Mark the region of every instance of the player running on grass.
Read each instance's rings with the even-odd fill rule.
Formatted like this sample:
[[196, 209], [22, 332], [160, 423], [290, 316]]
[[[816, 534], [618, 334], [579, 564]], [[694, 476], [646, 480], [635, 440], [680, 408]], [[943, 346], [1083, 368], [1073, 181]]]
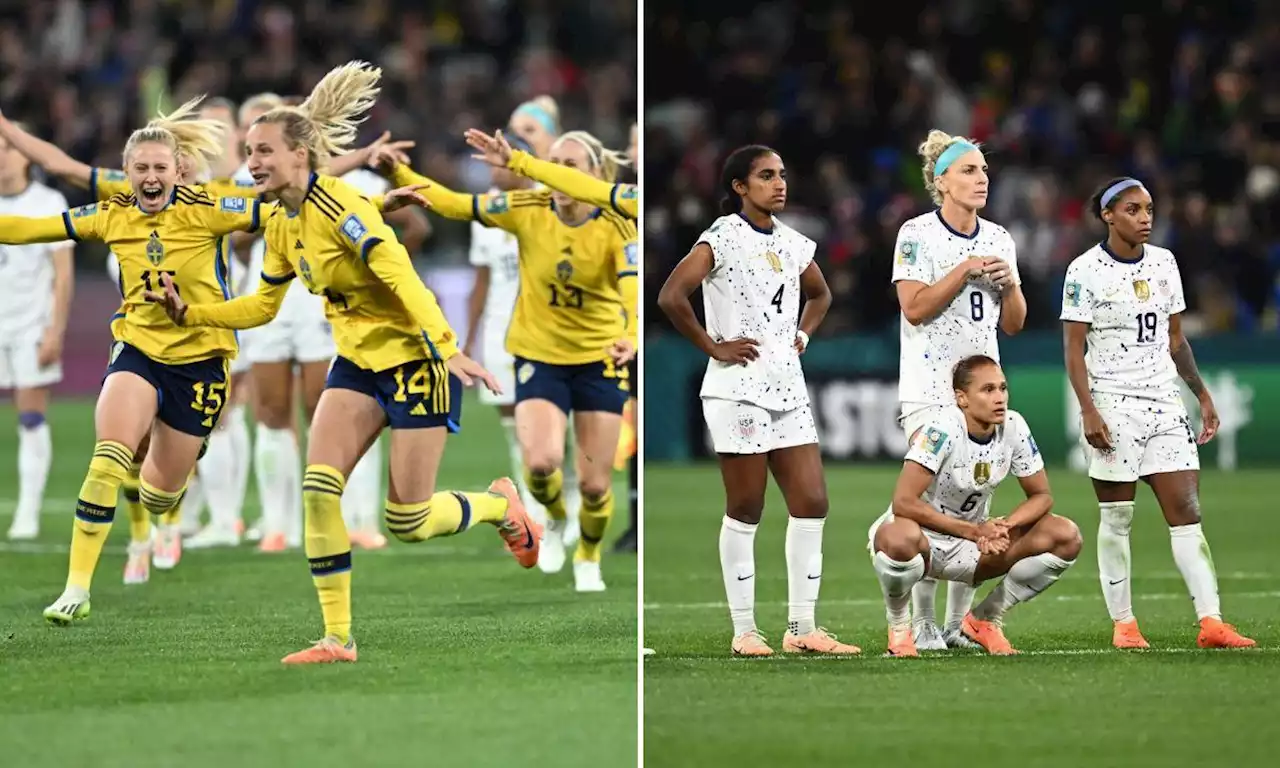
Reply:
[[[1079, 530], [1072, 520], [1050, 513], [1053, 503], [1042, 457], [1023, 417], [1008, 408], [1008, 386], [998, 363], [988, 356], [976, 355], [960, 360], [953, 373], [954, 407], [936, 410], [914, 433], [893, 495], [892, 514], [871, 529], [872, 561], [885, 598], [888, 623], [888, 655], [917, 657], [918, 651], [909, 622], [908, 601], [912, 588], [924, 577], [972, 586], [1005, 574], [988, 596], [962, 619], [961, 632], [995, 656], [1017, 653], [1003, 634], [1002, 621], [1007, 610], [1038, 595], [1055, 583], [1074, 562], [1082, 544]], [[1010, 474], [1016, 477], [1027, 498], [1006, 518], [989, 518], [989, 504], [996, 487]]]
[[[1173, 558], [1189, 590], [1200, 625], [1197, 645], [1202, 648], [1242, 648], [1256, 645], [1222, 620], [1214, 565], [1200, 524], [1198, 447], [1215, 436], [1219, 419], [1181, 326], [1181, 314], [1186, 308], [1179, 269], [1172, 251], [1148, 244], [1154, 211], [1152, 197], [1138, 179], [1118, 178], [1108, 182], [1091, 198], [1091, 212], [1107, 225], [1107, 239], [1075, 259], [1067, 269], [1062, 308], [1067, 374], [1081, 408], [1090, 476], [1100, 508], [1098, 555], [1100, 584], [1113, 624], [1113, 645], [1118, 648], [1147, 648], [1132, 611], [1130, 538], [1137, 479], [1148, 482], [1169, 526]], [[1180, 376], [1198, 399], [1203, 423], [1199, 436], [1192, 430], [1177, 381]]]
[[[815, 623], [815, 609], [822, 577], [822, 543], [828, 503], [823, 466], [800, 357], [831, 304], [831, 294], [814, 256], [816, 243], [774, 218], [785, 207], [787, 186], [783, 159], [769, 147], [751, 145], [736, 150], [727, 157], [721, 176], [723, 214], [701, 236], [689, 254], [676, 266], [661, 290], [657, 301], [677, 329], [710, 357], [701, 392], [705, 419], [718, 456], [727, 499], [719, 540], [721, 567], [733, 625], [732, 653], [766, 657], [774, 652], [756, 626], [754, 538], [763, 513], [768, 477], [771, 471], [787, 502], [788, 518], [785, 548], [790, 612], [782, 649], [786, 652], [860, 653], [860, 648], [840, 642]], [[707, 328], [699, 324], [688, 296], [702, 285]], [[801, 316], [799, 305], [802, 291], [808, 301]]]

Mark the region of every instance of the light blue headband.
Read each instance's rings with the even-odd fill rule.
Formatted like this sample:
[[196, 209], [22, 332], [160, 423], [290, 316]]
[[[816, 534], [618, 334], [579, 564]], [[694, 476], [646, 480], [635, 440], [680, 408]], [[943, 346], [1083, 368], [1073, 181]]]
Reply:
[[1129, 189], [1136, 187], [1143, 188], [1142, 182], [1132, 178], [1127, 178], [1112, 185], [1104, 192], [1100, 198], [1100, 212], [1106, 210], [1111, 202], [1120, 194]]
[[558, 133], [556, 121], [546, 109], [533, 102], [525, 102], [516, 109], [516, 114], [524, 114], [529, 116], [536, 120], [548, 133], [554, 135]]
[[934, 174], [935, 178], [944, 174], [949, 167], [956, 159], [970, 151], [979, 149], [977, 146], [969, 142], [961, 140], [954, 143], [947, 147], [941, 154], [935, 164]]

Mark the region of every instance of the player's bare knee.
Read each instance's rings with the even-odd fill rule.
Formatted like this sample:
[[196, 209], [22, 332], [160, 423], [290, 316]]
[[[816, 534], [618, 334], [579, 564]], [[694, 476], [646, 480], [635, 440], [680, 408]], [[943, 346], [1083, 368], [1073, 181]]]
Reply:
[[260, 425], [268, 429], [279, 430], [289, 429], [292, 424], [291, 416], [289, 408], [275, 403], [268, 403], [264, 402], [259, 404], [255, 414]]
[[726, 503], [726, 515], [736, 521], [752, 525], [757, 525], [761, 522], [764, 506], [764, 498], [734, 499], [730, 498]]
[[896, 561], [905, 562], [929, 550], [919, 525], [909, 520], [899, 518], [881, 525], [877, 528], [873, 543], [875, 550]]
[[829, 509], [829, 500], [827, 494], [822, 491], [804, 493], [789, 510], [789, 514], [793, 517], [807, 519], [820, 519], [826, 517]]
[[548, 454], [531, 453], [526, 459], [526, 465], [531, 473], [536, 476], [550, 476], [560, 469], [563, 463], [562, 459], [558, 460], [554, 457]]
[[610, 479], [584, 478], [579, 482], [579, 489], [582, 496], [585, 500], [594, 501], [599, 501], [608, 493], [611, 488], [611, 484]]
[[1074, 560], [1081, 550], [1083, 541], [1081, 533], [1075, 522], [1068, 518], [1056, 515], [1048, 515], [1048, 521], [1053, 543], [1053, 554], [1065, 560]]

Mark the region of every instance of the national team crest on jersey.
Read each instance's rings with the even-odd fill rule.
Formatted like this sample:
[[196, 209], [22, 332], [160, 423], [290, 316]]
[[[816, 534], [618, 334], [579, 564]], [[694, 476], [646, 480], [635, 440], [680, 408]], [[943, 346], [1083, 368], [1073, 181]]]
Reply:
[[299, 257], [299, 273], [307, 287], [310, 289], [313, 284], [313, 279], [311, 267], [310, 265], [304, 257]]
[[1079, 283], [1075, 282], [1066, 282], [1064, 289], [1064, 294], [1065, 302], [1068, 306], [1075, 307], [1080, 307], [1080, 297], [1081, 291]]
[[235, 213], [245, 213], [248, 209], [248, 202], [246, 198], [240, 197], [225, 197], [220, 200], [221, 209], [226, 212]]
[[158, 232], [153, 230], [150, 235], [145, 251], [148, 259], [153, 265], [157, 266], [163, 261], [165, 254], [165, 248], [159, 237]]
[[898, 251], [897, 258], [898, 263], [904, 265], [915, 265], [919, 246], [915, 241], [907, 241], [902, 243]]
[[751, 416], [743, 416], [738, 419], [738, 431], [743, 438], [750, 439], [755, 435], [756, 429], [755, 422]]
[[1157, 290], [1160, 295], [1166, 297], [1170, 295], [1170, 290], [1168, 280], [1162, 279], [1157, 282]]
[[975, 485], [980, 486], [986, 484], [991, 479], [991, 464], [987, 462], [979, 462], [974, 465], [973, 478]]
[[561, 282], [566, 283], [573, 277], [573, 266], [569, 259], [564, 259], [557, 263], [556, 271], [557, 277]]
[[760, 258], [764, 259], [775, 273], [780, 273], [783, 271], [780, 258], [777, 253], [770, 251], [766, 251]]
[[350, 214], [343, 222], [341, 226], [342, 233], [354, 244], [358, 244], [368, 232], [367, 228], [355, 214]]
[[1149, 300], [1151, 296], [1150, 284], [1144, 279], [1133, 280], [1133, 287], [1136, 298], [1141, 302], [1145, 302]]
[[487, 202], [485, 212], [491, 214], [502, 214], [508, 212], [509, 206], [507, 194], [503, 193], [492, 197]]

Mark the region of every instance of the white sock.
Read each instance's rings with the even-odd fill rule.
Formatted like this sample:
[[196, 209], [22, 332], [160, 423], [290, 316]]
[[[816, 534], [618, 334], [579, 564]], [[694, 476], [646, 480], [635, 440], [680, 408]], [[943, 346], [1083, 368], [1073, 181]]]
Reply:
[[1133, 619], [1131, 588], [1130, 532], [1134, 510], [1134, 501], [1121, 502], [1103, 502], [1099, 504], [1100, 514], [1097, 552], [1100, 586], [1112, 621], [1128, 621]]
[[511, 477], [517, 486], [526, 509], [539, 522], [545, 524], [546, 520], [546, 511], [533, 497], [526, 486], [524, 479], [524, 468], [521, 449], [516, 428], [514, 416], [502, 416], [500, 420], [505, 432], [508, 447], [512, 473]]
[[566, 450], [563, 471], [563, 492], [565, 501], [567, 518], [577, 524], [581, 505], [581, 494], [577, 466], [577, 454], [578, 450], [572, 427], [570, 427], [566, 436]]
[[913, 589], [924, 576], [925, 568], [923, 556], [918, 554], [906, 562], [897, 561], [880, 552], [876, 552], [873, 557], [873, 565], [880, 583], [886, 606], [886, 618], [890, 626], [906, 626], [910, 619], [908, 608]]
[[1175, 562], [1183, 577], [1194, 604], [1198, 619], [1211, 618], [1221, 619], [1219, 595], [1215, 571], [1209, 547], [1200, 523], [1170, 527], [1171, 545]]
[[947, 615], [946, 628], [958, 630], [966, 616], [972, 607], [974, 596], [976, 592], [976, 587], [953, 581], [947, 583]]
[[1006, 611], [1018, 603], [1028, 601], [1052, 586], [1074, 562], [1064, 560], [1050, 553], [1043, 553], [1016, 562], [1008, 573], [973, 611], [974, 618], [984, 621], [1001, 621]]
[[382, 461], [381, 440], [374, 441], [365, 454], [356, 464], [347, 480], [342, 502], [344, 516], [350, 529], [354, 530], [378, 532], [379, 528], [378, 522], [383, 500], [381, 489]]
[[913, 619], [915, 624], [936, 623], [936, 613], [935, 606], [938, 581], [928, 576], [917, 581], [911, 592], [911, 599]]
[[825, 518], [798, 518], [789, 516], [785, 542], [785, 550], [788, 574], [788, 630], [795, 635], [806, 635], [816, 630], [815, 609], [820, 590], [823, 563], [822, 552], [822, 542]]
[[232, 456], [234, 463], [234, 484], [235, 512], [233, 523], [242, 521], [244, 501], [246, 496], [250, 468], [252, 463], [251, 440], [244, 405], [235, 405], [225, 417], [227, 424], [226, 428], [231, 438]]
[[232, 530], [238, 514], [239, 501], [236, 496], [234, 446], [230, 432], [224, 429], [217, 429], [209, 436], [207, 452], [199, 463], [202, 486], [209, 509], [211, 526], [228, 531]]
[[263, 534], [288, 533], [290, 517], [300, 502], [295, 503], [294, 497], [300, 497], [300, 475], [298, 447], [292, 429], [274, 429], [259, 425], [254, 448], [256, 477], [263, 514]]
[[18, 502], [15, 514], [15, 521], [38, 523], [52, 457], [51, 431], [47, 422], [41, 421], [36, 427], [19, 427], [18, 464], [19, 485]]
[[758, 526], [741, 522], [725, 516], [722, 521], [719, 542], [720, 562], [735, 636], [755, 630], [756, 626], [754, 614], [755, 581], [754, 542]]

